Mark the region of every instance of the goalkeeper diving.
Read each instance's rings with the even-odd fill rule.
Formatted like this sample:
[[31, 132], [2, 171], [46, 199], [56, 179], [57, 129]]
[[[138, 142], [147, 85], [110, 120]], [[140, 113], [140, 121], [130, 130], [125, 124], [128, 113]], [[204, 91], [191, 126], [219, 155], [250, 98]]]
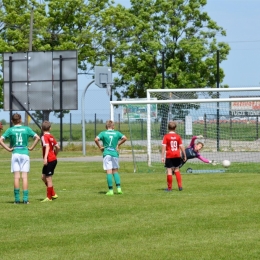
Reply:
[[198, 136], [193, 136], [191, 140], [190, 144], [185, 150], [186, 155], [187, 159], [186, 161], [182, 160], [182, 162], [180, 166], [178, 167], [182, 167], [189, 159], [193, 159], [196, 158], [200, 160], [205, 163], [209, 163], [216, 166], [217, 162], [213, 160], [209, 160], [201, 156], [200, 152], [204, 145], [201, 141], [195, 142], [198, 138], [199, 139], [204, 137], [201, 135]]

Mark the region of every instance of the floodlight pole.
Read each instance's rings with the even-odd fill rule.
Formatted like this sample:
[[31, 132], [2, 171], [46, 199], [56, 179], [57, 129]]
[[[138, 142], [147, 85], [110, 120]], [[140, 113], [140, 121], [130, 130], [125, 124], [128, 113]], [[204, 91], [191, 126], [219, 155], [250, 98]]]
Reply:
[[81, 106], [82, 122], [82, 145], [83, 153], [84, 157], [86, 154], [86, 148], [85, 141], [86, 143], [85, 132], [85, 100], [84, 102], [86, 92], [90, 85], [96, 81], [94, 80], [92, 80], [86, 87], [83, 93], [81, 102]]

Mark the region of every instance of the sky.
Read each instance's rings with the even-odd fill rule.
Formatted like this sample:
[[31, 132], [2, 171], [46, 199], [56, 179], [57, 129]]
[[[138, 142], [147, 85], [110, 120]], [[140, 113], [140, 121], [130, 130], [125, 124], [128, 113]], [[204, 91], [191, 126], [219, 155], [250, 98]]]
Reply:
[[[230, 45], [231, 50], [226, 61], [223, 61], [219, 66], [224, 70], [225, 76], [224, 81], [220, 84], [227, 84], [231, 87], [255, 87], [260, 86], [260, 17], [259, 13], [260, 7], [260, 0], [208, 0], [204, 9], [215, 22], [226, 30], [227, 37], [217, 36], [218, 41], [226, 42]], [[103, 119], [106, 120], [110, 113], [110, 98], [107, 94], [106, 89], [99, 88], [95, 84], [91, 84], [86, 92], [85, 99], [85, 112], [86, 120], [94, 119], [94, 114]], [[80, 75], [78, 79], [78, 87], [79, 97], [78, 104], [79, 110], [71, 111], [72, 122], [81, 121], [81, 104], [82, 96], [87, 86], [92, 79], [92, 76]], [[130, 0], [115, 0], [115, 3], [119, 3], [126, 7], [130, 7]], [[0, 119], [9, 119], [9, 112], [0, 111]], [[69, 117], [67, 116], [66, 121]]]

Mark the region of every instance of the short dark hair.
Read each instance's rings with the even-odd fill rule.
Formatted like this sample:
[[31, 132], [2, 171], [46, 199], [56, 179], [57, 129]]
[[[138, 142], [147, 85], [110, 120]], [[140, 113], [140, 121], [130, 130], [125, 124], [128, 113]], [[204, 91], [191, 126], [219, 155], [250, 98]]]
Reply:
[[21, 115], [17, 113], [16, 113], [12, 115], [12, 120], [13, 124], [16, 124], [14, 125], [21, 123], [22, 119], [21, 121]]
[[176, 122], [172, 121], [169, 121], [168, 126], [168, 130], [173, 131], [175, 130], [177, 126]]
[[45, 131], [49, 131], [51, 127], [51, 123], [50, 122], [45, 120], [42, 124], [42, 130]]

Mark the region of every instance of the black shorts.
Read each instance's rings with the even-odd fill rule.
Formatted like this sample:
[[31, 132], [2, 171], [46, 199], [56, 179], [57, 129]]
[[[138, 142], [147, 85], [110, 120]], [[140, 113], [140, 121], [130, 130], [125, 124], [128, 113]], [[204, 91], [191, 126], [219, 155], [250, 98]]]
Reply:
[[166, 158], [165, 163], [165, 167], [168, 168], [177, 168], [181, 166], [183, 161], [182, 158]]
[[57, 164], [57, 160], [53, 160], [55, 161], [48, 162], [48, 164], [43, 166], [42, 170], [42, 174], [46, 175], [47, 176], [52, 176], [54, 173], [55, 168]]

